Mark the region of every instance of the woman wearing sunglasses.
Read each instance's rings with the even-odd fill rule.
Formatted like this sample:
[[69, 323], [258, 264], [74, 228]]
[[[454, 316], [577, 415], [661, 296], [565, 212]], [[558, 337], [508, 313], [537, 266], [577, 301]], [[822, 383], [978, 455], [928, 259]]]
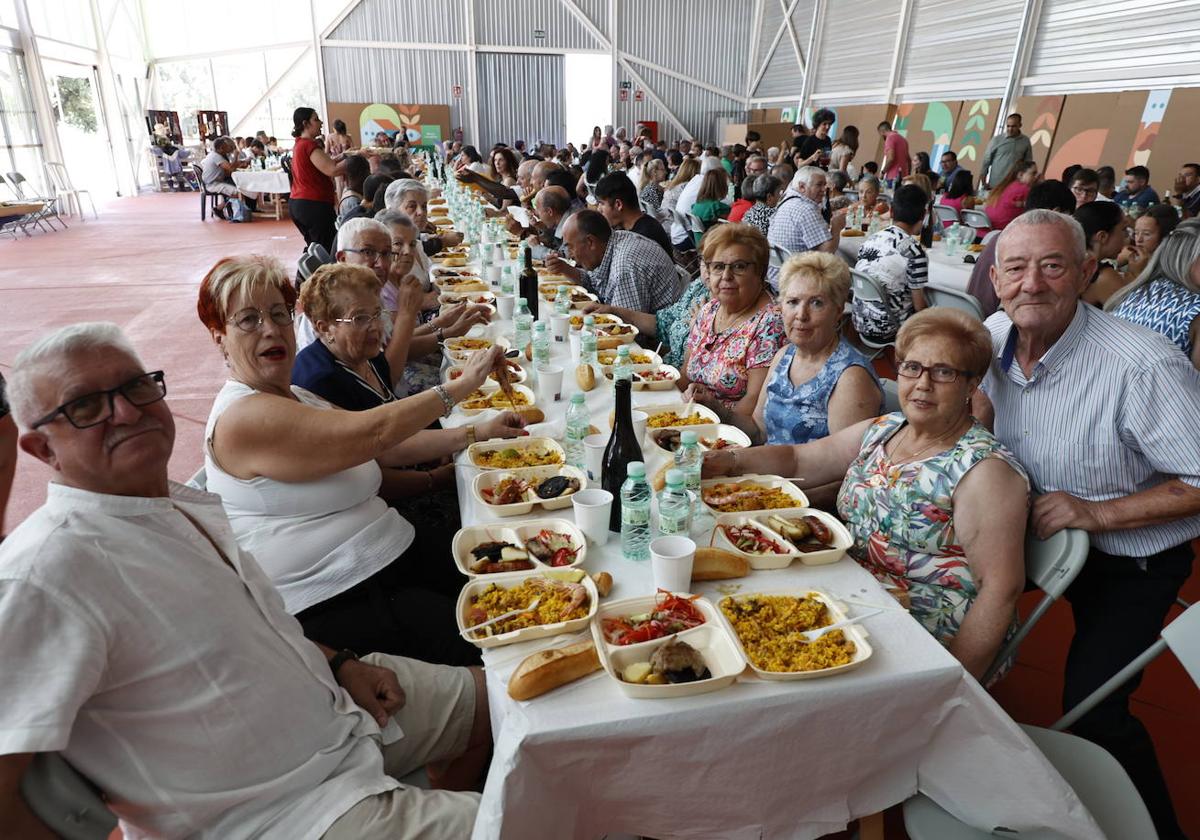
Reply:
[[[207, 490], [219, 494], [240, 545], [252, 552], [310, 638], [336, 649], [386, 652], [443, 664], [466, 664], [477, 660], [477, 651], [459, 637], [451, 599], [439, 588], [452, 562], [447, 554], [430, 555], [414, 546], [415, 528], [380, 496], [385, 472], [429, 459], [432, 450], [422, 439], [423, 430], [481, 385], [500, 358], [498, 348], [476, 353], [459, 379], [406, 399], [386, 400], [383, 394], [388, 373], [375, 353], [371, 372], [360, 368], [364, 382], [380, 389], [380, 406], [346, 412], [292, 382], [295, 345], [292, 315], [296, 294], [280, 262], [269, 257], [251, 256], [224, 259], [215, 265], [201, 283], [197, 311], [226, 360], [229, 377], [213, 403], [205, 433], [205, 467]], [[373, 314], [378, 308], [378, 279], [368, 268], [346, 268], [374, 284], [374, 303], [364, 312], [317, 315], [321, 335], [355, 326], [357, 314]], [[371, 353], [369, 339], [354, 353]]]
[[817, 500], [836, 487], [837, 510], [854, 539], [850, 554], [881, 581], [909, 594], [912, 615], [979, 679], [988, 669], [1015, 618], [1016, 603], [1024, 584], [1023, 546], [1030, 484], [1022, 467], [971, 414], [970, 401], [991, 362], [991, 336], [979, 321], [956, 309], [932, 308], [913, 315], [899, 331], [896, 344], [901, 411], [860, 422], [828, 437], [801, 445], [779, 445], [705, 453], [704, 477], [760, 473], [791, 477]]

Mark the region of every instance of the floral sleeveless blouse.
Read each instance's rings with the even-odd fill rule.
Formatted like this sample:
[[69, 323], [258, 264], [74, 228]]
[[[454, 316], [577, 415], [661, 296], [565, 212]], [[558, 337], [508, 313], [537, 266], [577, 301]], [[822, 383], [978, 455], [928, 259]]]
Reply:
[[953, 493], [959, 481], [974, 465], [993, 457], [1001, 459], [1028, 481], [1027, 473], [1012, 455], [980, 423], [974, 423], [950, 449], [915, 462], [892, 464], [883, 446], [907, 423], [900, 411], [880, 417], [866, 431], [860, 453], [848, 470], [837, 499], [838, 511], [855, 541], [849, 553], [879, 580], [910, 593], [911, 613], [940, 643], [950, 644], [978, 592], [961, 545], [955, 537], [953, 513]]

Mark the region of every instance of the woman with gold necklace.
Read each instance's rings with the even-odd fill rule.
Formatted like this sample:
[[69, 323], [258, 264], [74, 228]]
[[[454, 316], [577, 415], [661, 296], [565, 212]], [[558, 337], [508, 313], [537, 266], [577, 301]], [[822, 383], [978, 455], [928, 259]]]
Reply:
[[719, 403], [734, 413], [752, 415], [772, 360], [785, 339], [781, 314], [767, 287], [765, 276], [769, 259], [769, 247], [765, 236], [751, 225], [730, 223], [717, 226], [707, 233], [702, 244], [702, 255], [706, 265], [713, 299], [697, 312], [687, 340], [679, 387], [687, 391], [687, 398], [705, 404]]
[[1023, 547], [1030, 485], [1022, 467], [971, 414], [970, 401], [992, 358], [991, 336], [979, 321], [960, 311], [937, 307], [921, 311], [908, 320], [898, 333], [896, 349], [901, 411], [857, 423], [825, 438], [799, 445], [778, 445], [705, 453], [704, 477], [761, 473], [791, 477], [814, 498], [837, 487], [837, 510], [855, 540], [848, 553], [881, 581], [909, 594], [912, 615], [979, 679], [989, 667], [1013, 621], [1024, 582]]

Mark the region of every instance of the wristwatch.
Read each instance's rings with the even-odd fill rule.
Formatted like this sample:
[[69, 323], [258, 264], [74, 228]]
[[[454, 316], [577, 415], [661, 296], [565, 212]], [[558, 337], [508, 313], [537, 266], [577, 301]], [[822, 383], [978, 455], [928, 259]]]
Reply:
[[345, 662], [351, 660], [358, 660], [359, 656], [354, 652], [348, 649], [343, 649], [339, 651], [330, 659], [328, 664], [333, 675], [336, 679], [338, 671]]
[[477, 442], [477, 433], [475, 425], [469, 425], [464, 427], [468, 446]]

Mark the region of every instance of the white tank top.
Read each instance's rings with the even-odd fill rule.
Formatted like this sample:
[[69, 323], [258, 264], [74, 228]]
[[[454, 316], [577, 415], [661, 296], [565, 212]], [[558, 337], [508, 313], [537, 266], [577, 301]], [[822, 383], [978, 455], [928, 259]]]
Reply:
[[[215, 459], [212, 441], [219, 417], [234, 401], [258, 392], [246, 385], [229, 379], [216, 396], [205, 431], [205, 466], [208, 491], [219, 494], [240, 545], [251, 553], [281, 593], [288, 611], [293, 614], [330, 598], [371, 576], [407, 550], [414, 538], [414, 527], [377, 495], [382, 481], [381, 469], [373, 460], [315, 481], [291, 483], [260, 477], [244, 481], [223, 471]], [[304, 404], [330, 410], [340, 410], [302, 388], [292, 385], [293, 394]]]

